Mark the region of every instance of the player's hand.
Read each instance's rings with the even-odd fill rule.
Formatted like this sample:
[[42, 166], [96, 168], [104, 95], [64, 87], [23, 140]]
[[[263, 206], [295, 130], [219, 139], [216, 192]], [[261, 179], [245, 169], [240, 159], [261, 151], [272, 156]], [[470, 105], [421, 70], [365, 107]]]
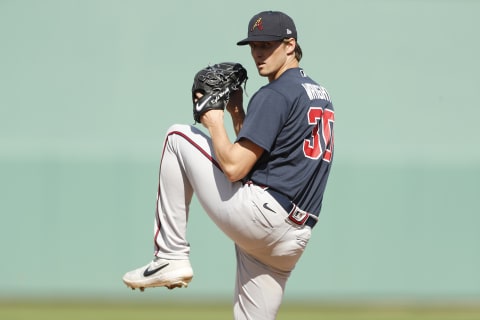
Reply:
[[200, 119], [202, 124], [205, 128], [209, 129], [213, 127], [219, 126], [223, 127], [224, 125], [224, 110], [213, 109], [209, 110], [202, 115]]

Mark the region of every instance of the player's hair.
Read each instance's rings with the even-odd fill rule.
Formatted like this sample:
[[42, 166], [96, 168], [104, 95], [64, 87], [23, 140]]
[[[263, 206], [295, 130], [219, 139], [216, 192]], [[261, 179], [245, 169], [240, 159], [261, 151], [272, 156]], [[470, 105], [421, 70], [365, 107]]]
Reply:
[[[295, 49], [294, 54], [295, 52], [295, 57], [299, 63], [302, 58], [303, 54], [303, 53], [301, 48], [297, 41], [295, 41]], [[286, 42], [289, 42], [291, 38], [286, 38], [282, 41]]]
[[295, 56], [298, 61], [300, 61], [302, 59], [303, 53], [301, 48], [299, 44], [297, 43], [296, 42], [295, 52]]

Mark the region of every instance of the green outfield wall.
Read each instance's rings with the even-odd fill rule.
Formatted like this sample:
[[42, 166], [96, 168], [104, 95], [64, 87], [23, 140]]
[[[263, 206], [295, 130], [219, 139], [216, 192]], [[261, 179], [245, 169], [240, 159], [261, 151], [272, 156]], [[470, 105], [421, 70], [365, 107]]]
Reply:
[[295, 19], [304, 56], [301, 64], [308, 74], [328, 89], [336, 109], [334, 165], [325, 197], [323, 210], [309, 246], [289, 281], [286, 295], [288, 299], [344, 300], [349, 299], [431, 299], [480, 300], [480, 106], [478, 95], [480, 84], [479, 1], [374, 1], [219, 1], [146, 1], [0, 0], [0, 298], [27, 297], [39, 298], [90, 297], [137, 299], [163, 299], [216, 297], [230, 299], [234, 286], [235, 266], [233, 244], [213, 225], [194, 198], [188, 233], [195, 276], [188, 290], [149, 290], [142, 294], [128, 290], [121, 281], [122, 274], [151, 260], [154, 211], [159, 162], [164, 133], [172, 123], [193, 123], [189, 94], [194, 73], [207, 64], [224, 61], [239, 61], [249, 70], [246, 101], [266, 81], [257, 75], [247, 47], [236, 47], [236, 42], [246, 36], [247, 23], [253, 14], [268, 9], [285, 11]]

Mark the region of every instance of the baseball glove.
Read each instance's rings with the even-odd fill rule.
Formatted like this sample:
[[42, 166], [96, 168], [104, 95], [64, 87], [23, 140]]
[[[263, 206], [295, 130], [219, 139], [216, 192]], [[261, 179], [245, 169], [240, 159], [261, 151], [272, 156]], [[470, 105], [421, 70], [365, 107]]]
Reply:
[[[201, 116], [207, 111], [215, 109], [224, 110], [229, 100], [230, 94], [231, 92], [239, 89], [244, 82], [248, 79], [246, 70], [240, 63], [224, 62], [208, 66], [201, 70], [195, 75], [192, 89], [193, 111], [193, 117], [196, 123], [200, 123]], [[198, 99], [196, 96], [197, 93], [203, 94], [202, 98]]]

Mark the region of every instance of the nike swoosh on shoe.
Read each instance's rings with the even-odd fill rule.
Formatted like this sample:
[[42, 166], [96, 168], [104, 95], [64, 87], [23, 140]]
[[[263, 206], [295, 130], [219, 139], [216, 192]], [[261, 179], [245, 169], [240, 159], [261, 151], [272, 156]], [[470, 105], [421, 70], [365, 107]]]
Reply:
[[163, 265], [154, 269], [150, 270], [148, 266], [144, 271], [143, 275], [146, 277], [148, 277], [152, 275], [161, 270], [169, 265], [169, 263], [167, 263]]

